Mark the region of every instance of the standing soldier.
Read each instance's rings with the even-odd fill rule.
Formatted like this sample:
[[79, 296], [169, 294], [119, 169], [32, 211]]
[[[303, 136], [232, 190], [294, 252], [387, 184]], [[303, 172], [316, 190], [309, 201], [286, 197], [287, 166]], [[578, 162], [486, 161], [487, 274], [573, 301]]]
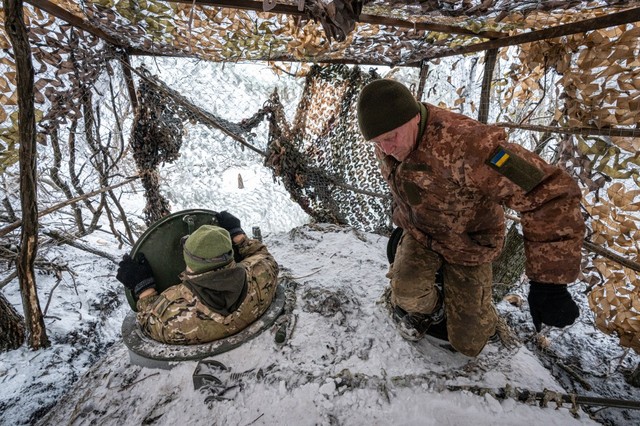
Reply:
[[[579, 208], [581, 193], [577, 184], [564, 170], [548, 164], [537, 155], [516, 144], [509, 143], [503, 129], [481, 123], [468, 117], [417, 101], [406, 87], [396, 81], [383, 79], [373, 81], [362, 89], [357, 105], [359, 127], [365, 139], [374, 143], [383, 176], [389, 184], [393, 198], [393, 222], [404, 230], [390, 271], [392, 316], [403, 338], [415, 341], [423, 337], [432, 326], [446, 319], [448, 338], [453, 347], [465, 355], [476, 357], [496, 330], [497, 314], [491, 302], [492, 271], [491, 262], [501, 253], [505, 232], [504, 205], [521, 213], [526, 255], [526, 272], [530, 281], [529, 306], [535, 328], [539, 331], [542, 323], [559, 327], [572, 324], [579, 315], [578, 307], [567, 290], [567, 285], [576, 279], [580, 269], [581, 249], [585, 227]], [[438, 270], [444, 271], [444, 294], [436, 287], [435, 278]]]

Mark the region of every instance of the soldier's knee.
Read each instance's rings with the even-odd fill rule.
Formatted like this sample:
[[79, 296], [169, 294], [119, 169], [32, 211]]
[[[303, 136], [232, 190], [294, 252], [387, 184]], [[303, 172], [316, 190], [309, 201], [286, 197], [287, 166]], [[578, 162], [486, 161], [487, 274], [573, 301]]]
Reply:
[[448, 330], [449, 341], [454, 348], [461, 353], [468, 356], [473, 357], [477, 356], [483, 349], [487, 343], [490, 337], [495, 331], [495, 323], [493, 326], [472, 328], [468, 327], [462, 330], [453, 328]]
[[482, 350], [486, 344], [488, 339], [481, 342], [458, 341], [449, 337], [450, 342], [454, 349], [466, 356], [472, 357], [476, 357]]

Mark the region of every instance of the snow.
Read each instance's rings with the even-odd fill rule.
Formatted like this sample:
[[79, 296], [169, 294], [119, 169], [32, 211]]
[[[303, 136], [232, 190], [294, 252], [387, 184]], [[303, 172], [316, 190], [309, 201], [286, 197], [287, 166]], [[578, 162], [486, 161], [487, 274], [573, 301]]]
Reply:
[[[91, 255], [69, 248], [59, 248], [75, 267], [78, 295], [68, 279], [55, 290], [46, 321], [53, 347], [35, 353], [24, 348], [0, 355], [2, 424], [98, 424], [102, 425], [145, 424], [287, 424], [296, 425], [341, 424], [501, 425], [524, 424], [554, 425], [595, 424], [584, 411], [574, 418], [568, 406], [542, 408], [510, 398], [501, 400], [467, 390], [450, 391], [452, 385], [496, 389], [508, 386], [520, 389], [565, 391], [525, 344], [513, 349], [490, 343], [476, 359], [452, 352], [445, 343], [429, 337], [418, 343], [406, 342], [398, 335], [380, 298], [387, 283], [386, 237], [333, 225], [317, 224], [298, 227], [289, 232], [265, 235], [265, 241], [286, 274], [298, 283], [295, 309], [296, 325], [288, 341], [282, 345], [274, 343], [274, 330], [268, 330], [238, 348], [213, 357], [229, 368], [216, 376], [228, 387], [238, 385], [218, 399], [206, 399], [214, 393], [195, 391], [191, 380], [197, 361], [177, 363], [170, 369], [154, 369], [132, 365], [118, 329], [129, 307], [114, 276], [115, 265], [106, 259], [90, 259]], [[53, 279], [43, 275], [40, 294], [48, 296]], [[15, 304], [19, 302], [14, 284], [4, 291]], [[108, 306], [116, 306], [108, 316], [101, 315], [100, 299]], [[108, 236], [88, 237], [95, 244], [106, 244]], [[112, 245], [113, 253], [123, 252]], [[101, 283], [89, 287], [88, 281]]]

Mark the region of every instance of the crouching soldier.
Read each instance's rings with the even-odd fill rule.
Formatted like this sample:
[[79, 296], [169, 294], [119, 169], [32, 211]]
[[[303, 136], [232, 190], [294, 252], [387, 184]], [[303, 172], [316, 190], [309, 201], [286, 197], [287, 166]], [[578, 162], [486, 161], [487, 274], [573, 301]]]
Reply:
[[[563, 327], [572, 324], [580, 312], [566, 286], [579, 276], [585, 226], [580, 210], [581, 191], [577, 183], [560, 167], [548, 164], [537, 155], [508, 140], [504, 130], [416, 100], [408, 88], [395, 80], [374, 80], [362, 89], [357, 104], [359, 126], [364, 138], [372, 143], [384, 178], [388, 182], [393, 198], [393, 222], [404, 229], [390, 273], [393, 319], [403, 337], [413, 341], [421, 339], [431, 327], [446, 320], [448, 340], [455, 349], [468, 356], [477, 356], [497, 329], [498, 317], [492, 302], [492, 262], [501, 253], [505, 234], [504, 206], [521, 213], [526, 259], [526, 272], [530, 281], [529, 306], [534, 326], [539, 332], [543, 323], [550, 326]], [[443, 271], [443, 292], [436, 283], [437, 271]]]
[[144, 333], [153, 339], [163, 343], [189, 345], [209, 342], [230, 336], [242, 330], [258, 319], [269, 307], [276, 291], [278, 271], [278, 265], [267, 249], [260, 241], [248, 238], [242, 229], [240, 220], [228, 212], [224, 211], [215, 215], [219, 226], [203, 225], [183, 239], [183, 254], [186, 268], [180, 277], [181, 283], [164, 290], [161, 294], [157, 293], [151, 267], [142, 253], [135, 260], [126, 254], [119, 265], [116, 278], [132, 291], [137, 298], [137, 320]]

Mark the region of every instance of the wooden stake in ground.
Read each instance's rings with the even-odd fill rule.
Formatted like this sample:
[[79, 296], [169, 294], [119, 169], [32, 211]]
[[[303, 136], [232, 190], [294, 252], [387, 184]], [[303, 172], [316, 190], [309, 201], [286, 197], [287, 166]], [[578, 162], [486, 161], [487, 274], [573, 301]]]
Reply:
[[29, 344], [31, 349], [41, 349], [50, 345], [38, 299], [34, 269], [34, 262], [37, 254], [38, 230], [38, 217], [36, 183], [36, 142], [34, 100], [34, 72], [27, 32], [24, 22], [22, 0], [3, 0], [5, 19], [5, 30], [12, 44], [15, 57], [17, 80], [19, 135], [20, 190], [22, 211], [21, 244], [18, 258], [17, 267]]
[[19, 314], [0, 292], [0, 337], [0, 352], [4, 352], [16, 349], [23, 345], [25, 337], [25, 325], [23, 319]]

